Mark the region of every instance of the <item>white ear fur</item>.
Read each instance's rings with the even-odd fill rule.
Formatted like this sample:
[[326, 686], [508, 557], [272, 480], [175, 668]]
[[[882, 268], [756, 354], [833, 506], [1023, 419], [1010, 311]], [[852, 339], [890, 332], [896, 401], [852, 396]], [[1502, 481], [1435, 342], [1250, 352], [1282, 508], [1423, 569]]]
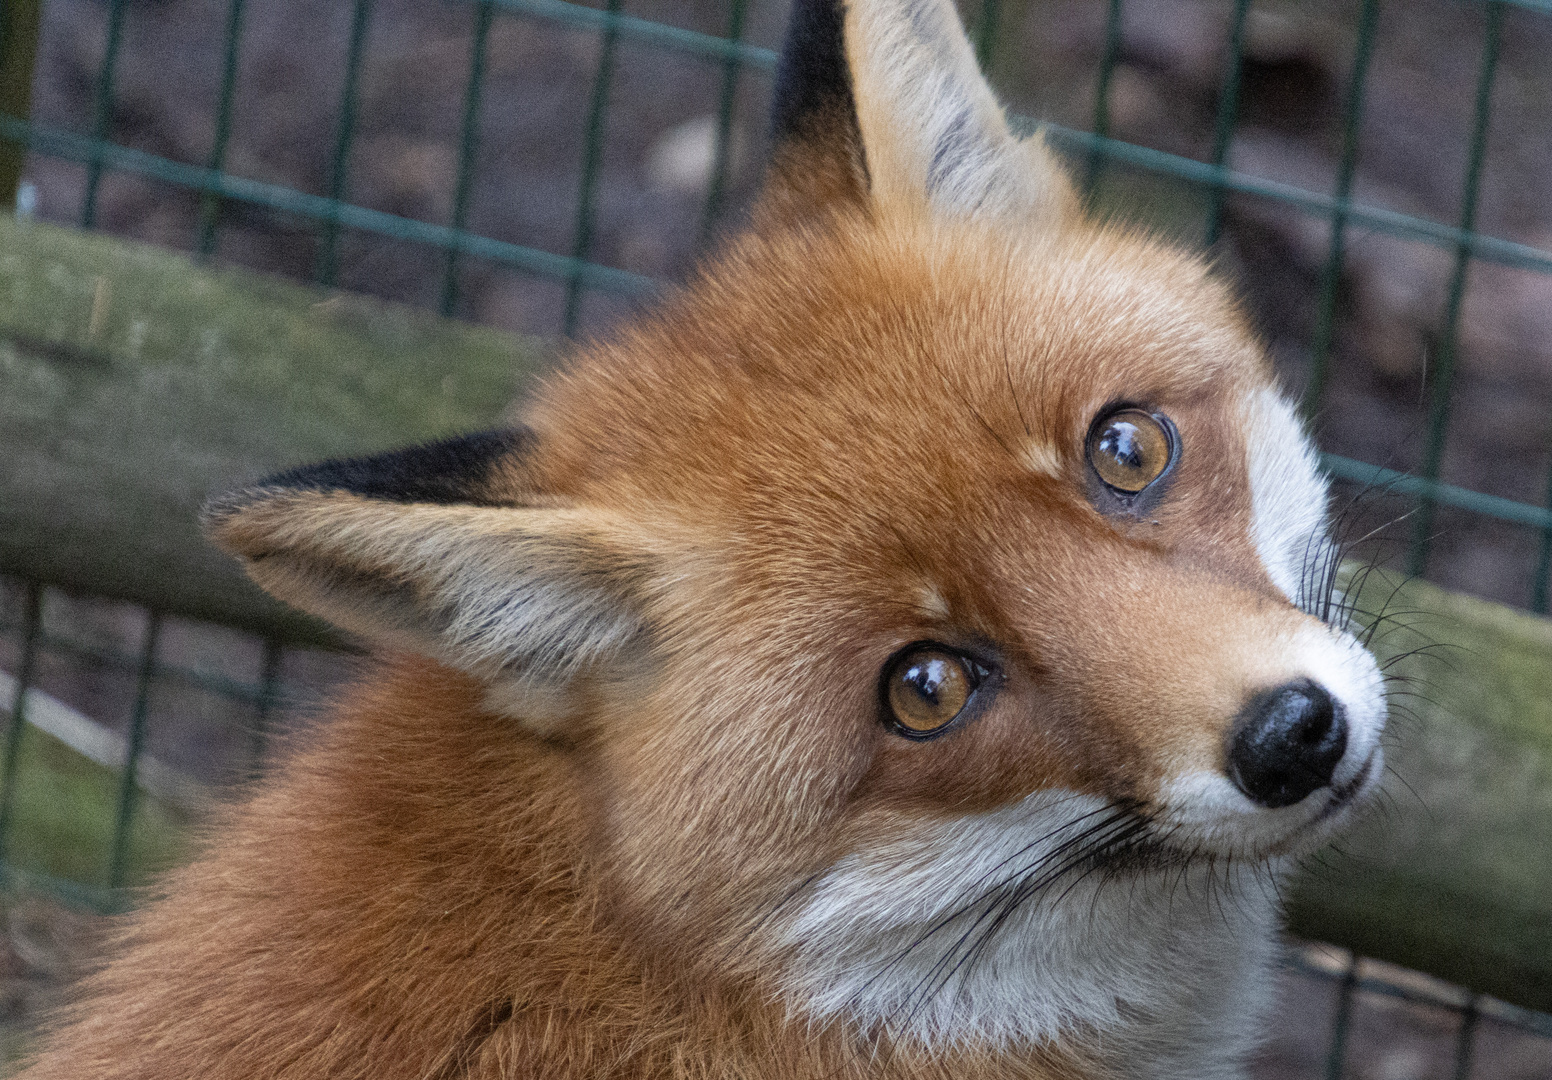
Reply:
[[338, 491], [259, 490], [207, 513], [212, 537], [243, 560], [250, 576], [274, 595], [375, 642], [420, 652], [489, 682], [512, 702], [514, 686], [528, 686], [551, 699], [576, 676], [592, 674], [638, 657], [650, 636], [642, 610], [652, 557], [635, 547], [639, 540], [624, 524], [590, 510], [399, 503]]
[[845, 13], [846, 50], [872, 197], [880, 205], [923, 202], [946, 213], [988, 215], [1028, 221], [1052, 220], [1076, 212], [1076, 201], [1066, 176], [1038, 139], [1020, 141], [1012, 134], [997, 101], [981, 73], [951, 0], [850, 0]]

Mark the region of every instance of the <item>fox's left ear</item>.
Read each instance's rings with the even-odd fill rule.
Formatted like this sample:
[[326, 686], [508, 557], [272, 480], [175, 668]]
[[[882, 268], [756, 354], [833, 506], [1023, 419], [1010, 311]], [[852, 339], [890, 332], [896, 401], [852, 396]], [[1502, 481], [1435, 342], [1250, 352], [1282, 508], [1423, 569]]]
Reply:
[[1078, 204], [1066, 175], [1038, 138], [1016, 139], [981, 72], [951, 0], [796, 0], [777, 79], [773, 129], [775, 148], [762, 210], [784, 218], [846, 200], [887, 211], [917, 207], [948, 214], [988, 216], [1043, 225], [1078, 214]]
[[482, 680], [499, 699], [516, 701], [519, 718], [548, 725], [562, 715], [569, 692], [580, 685], [635, 678], [654, 647], [650, 608], [663, 549], [660, 536], [601, 508], [559, 502], [535, 492], [527, 469], [533, 437], [522, 429], [486, 433], [365, 458], [327, 463], [283, 473], [207, 506], [206, 529], [219, 545], [240, 558], [249, 574], [273, 595], [380, 645], [422, 653]]

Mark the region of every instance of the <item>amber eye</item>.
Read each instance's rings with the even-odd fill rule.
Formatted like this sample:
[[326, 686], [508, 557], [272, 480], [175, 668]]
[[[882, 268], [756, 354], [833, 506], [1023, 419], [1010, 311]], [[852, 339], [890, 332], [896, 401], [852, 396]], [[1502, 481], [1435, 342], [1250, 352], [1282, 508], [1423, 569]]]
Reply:
[[909, 648], [897, 655], [884, 670], [884, 697], [890, 717], [899, 733], [914, 737], [935, 734], [949, 725], [963, 710], [976, 686], [981, 671], [964, 657], [941, 646], [924, 645]]
[[1111, 413], [1095, 424], [1090, 433], [1086, 449], [1089, 462], [1102, 481], [1116, 491], [1127, 495], [1139, 493], [1163, 475], [1171, 463], [1175, 450], [1175, 442], [1164, 418], [1132, 407]]

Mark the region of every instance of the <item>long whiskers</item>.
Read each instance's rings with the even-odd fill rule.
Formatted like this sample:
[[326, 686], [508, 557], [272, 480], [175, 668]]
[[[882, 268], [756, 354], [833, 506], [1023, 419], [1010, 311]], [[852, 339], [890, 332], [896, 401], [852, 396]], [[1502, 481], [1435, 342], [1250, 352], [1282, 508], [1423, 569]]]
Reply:
[[[1085, 832], [1082, 838], [1072, 839], [973, 902], [960, 908], [954, 917], [973, 911], [977, 903], [985, 906], [949, 949], [944, 951], [903, 1000], [900, 1007], [909, 1009], [906, 1018], [908, 1022], [925, 1010], [963, 972], [968, 972], [983, 956], [998, 933], [1018, 909], [1079, 869], [1083, 870], [1053, 902], [1059, 904], [1079, 882], [1104, 865], [1105, 856], [1115, 854], [1150, 827], [1148, 820], [1135, 817], [1135, 810], [1127, 808]], [[925, 936], [901, 954], [900, 960], [926, 941]]]
[[[1130, 805], [1110, 804], [1066, 821], [1012, 854], [963, 889], [964, 901], [929, 926], [903, 950], [881, 967], [863, 986], [864, 991], [905, 962], [914, 951], [925, 945], [979, 905], [995, 899], [999, 893], [1024, 878], [1033, 870], [1062, 858], [1075, 849], [1081, 850], [1096, 837], [1134, 813]], [[1012, 871], [990, 885], [985, 884], [999, 870], [1076, 825], [1101, 814], [1106, 816], [1060, 843], [1048, 852], [1041, 853], [1029, 864]]]
[[[963, 889], [959, 901], [881, 964], [861, 987], [863, 992], [908, 962], [912, 956], [941, 942], [925, 971], [901, 997], [888, 1023], [910, 1024], [941, 1001], [946, 989], [962, 994], [975, 968], [993, 954], [1001, 931], [1030, 903], [1062, 904], [1087, 881], [1099, 877], [1090, 911], [1096, 910], [1100, 891], [1117, 881], [1136, 879], [1125, 869], [1139, 860], [1161, 866], [1178, 864], [1182, 875], [1190, 863], [1203, 864], [1201, 853], [1176, 852], [1167, 845], [1180, 826], [1162, 828], [1142, 802], [1122, 799], [1072, 818], [1002, 860]], [[1228, 876], [1214, 884], [1214, 902], [1221, 908], [1231, 888]], [[1220, 876], [1215, 860], [1208, 860], [1211, 875]]]

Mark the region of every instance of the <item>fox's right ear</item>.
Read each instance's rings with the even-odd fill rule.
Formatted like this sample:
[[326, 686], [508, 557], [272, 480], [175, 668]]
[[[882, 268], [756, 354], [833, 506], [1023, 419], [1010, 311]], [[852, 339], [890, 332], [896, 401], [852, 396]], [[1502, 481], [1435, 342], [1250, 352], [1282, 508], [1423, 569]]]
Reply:
[[1005, 223], [1049, 224], [1078, 213], [1078, 204], [1066, 175], [1038, 137], [1021, 141], [1012, 133], [989, 85], [985, 82], [951, 0], [796, 0], [776, 80], [771, 167], [758, 211], [765, 221], [791, 220], [847, 203], [871, 209], [996, 218]]

